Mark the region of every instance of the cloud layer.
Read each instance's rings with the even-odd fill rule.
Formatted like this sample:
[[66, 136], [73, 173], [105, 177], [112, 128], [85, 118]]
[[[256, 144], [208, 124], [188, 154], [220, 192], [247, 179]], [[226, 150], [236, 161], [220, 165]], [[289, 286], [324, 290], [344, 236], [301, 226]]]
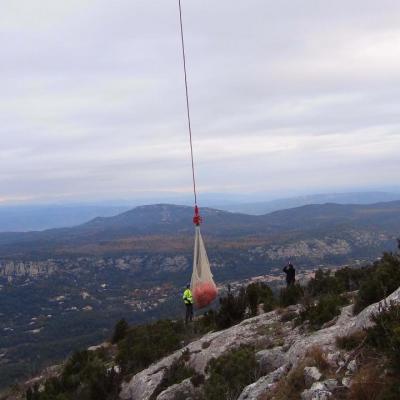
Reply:
[[[330, 2], [286, 0], [278, 2], [262, 0], [237, 1], [183, 0], [194, 140], [200, 190], [204, 192], [276, 192], [309, 191], [394, 185], [399, 181], [400, 115], [400, 3], [396, 1], [355, 0]], [[161, 0], [110, 1], [100, 0], [70, 0], [66, 2], [18, 0], [4, 0], [0, 17], [0, 46], [2, 50], [0, 70], [0, 201], [73, 199], [78, 200], [132, 197], [147, 192], [191, 192], [191, 177], [186, 126], [177, 1]]]

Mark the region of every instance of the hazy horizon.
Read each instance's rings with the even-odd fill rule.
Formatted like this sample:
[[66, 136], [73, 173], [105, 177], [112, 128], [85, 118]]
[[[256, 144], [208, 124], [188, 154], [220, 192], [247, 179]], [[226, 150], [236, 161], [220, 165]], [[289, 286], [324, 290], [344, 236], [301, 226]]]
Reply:
[[[215, 193], [211, 192], [200, 193], [198, 199], [200, 204], [204, 206], [228, 205], [230, 204], [235, 205], [257, 203], [275, 202], [280, 200], [303, 199], [334, 196], [371, 196], [375, 195], [390, 196], [400, 196], [400, 187], [389, 188], [367, 189], [364, 190], [323, 192], [305, 192], [265, 193]], [[0, 208], [37, 207], [64, 207], [75, 206], [112, 207], [160, 204], [170, 204], [193, 205], [193, 193], [176, 193], [170, 192], [161, 194], [160, 193], [143, 195], [142, 197], [129, 198], [87, 199], [75, 199], [71, 201], [61, 199], [58, 201], [39, 201], [33, 202], [29, 201], [7, 202], [0, 203]]]

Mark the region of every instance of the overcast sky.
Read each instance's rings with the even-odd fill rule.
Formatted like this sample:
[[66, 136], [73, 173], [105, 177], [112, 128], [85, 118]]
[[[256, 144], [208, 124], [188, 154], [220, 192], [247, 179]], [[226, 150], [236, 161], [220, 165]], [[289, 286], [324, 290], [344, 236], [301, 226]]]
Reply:
[[[301, 0], [182, 0], [185, 27], [195, 155], [200, 192], [278, 193], [284, 196], [300, 192], [344, 191], [398, 185], [400, 177], [400, 2], [384, 0]], [[94, 200], [133, 198], [157, 192], [191, 193], [191, 177], [184, 95], [177, 0], [2, 0], [0, 18], [0, 202]]]

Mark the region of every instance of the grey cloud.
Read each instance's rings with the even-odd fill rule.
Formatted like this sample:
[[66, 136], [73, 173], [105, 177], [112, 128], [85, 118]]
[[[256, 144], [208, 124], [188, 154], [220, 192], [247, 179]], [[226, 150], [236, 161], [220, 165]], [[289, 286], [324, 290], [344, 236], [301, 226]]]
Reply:
[[[276, 2], [262, 0], [236, 1], [183, 1], [195, 148], [200, 188], [205, 191], [291, 190], [294, 186], [320, 190], [361, 185], [385, 185], [399, 180], [398, 158], [394, 149], [399, 146], [400, 50], [400, 4], [395, 1], [356, 0], [331, 2], [288, 0]], [[35, 197], [43, 199], [64, 196], [69, 198], [118, 197], [154, 190], [191, 191], [183, 84], [176, 1], [120, 0], [112, 3], [102, 0], [55, 2], [48, 0], [6, 0], [0, 18], [0, 47], [2, 51], [0, 70], [0, 134], [2, 145], [0, 152], [0, 198]]]

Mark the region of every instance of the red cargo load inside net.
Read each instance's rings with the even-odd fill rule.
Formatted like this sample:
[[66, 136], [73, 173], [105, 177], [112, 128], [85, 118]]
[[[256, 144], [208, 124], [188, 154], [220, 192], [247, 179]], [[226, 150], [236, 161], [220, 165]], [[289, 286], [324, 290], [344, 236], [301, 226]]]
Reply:
[[199, 283], [194, 287], [193, 293], [195, 305], [198, 309], [206, 307], [210, 304], [216, 299], [217, 295], [217, 288], [213, 282], [205, 282]]

